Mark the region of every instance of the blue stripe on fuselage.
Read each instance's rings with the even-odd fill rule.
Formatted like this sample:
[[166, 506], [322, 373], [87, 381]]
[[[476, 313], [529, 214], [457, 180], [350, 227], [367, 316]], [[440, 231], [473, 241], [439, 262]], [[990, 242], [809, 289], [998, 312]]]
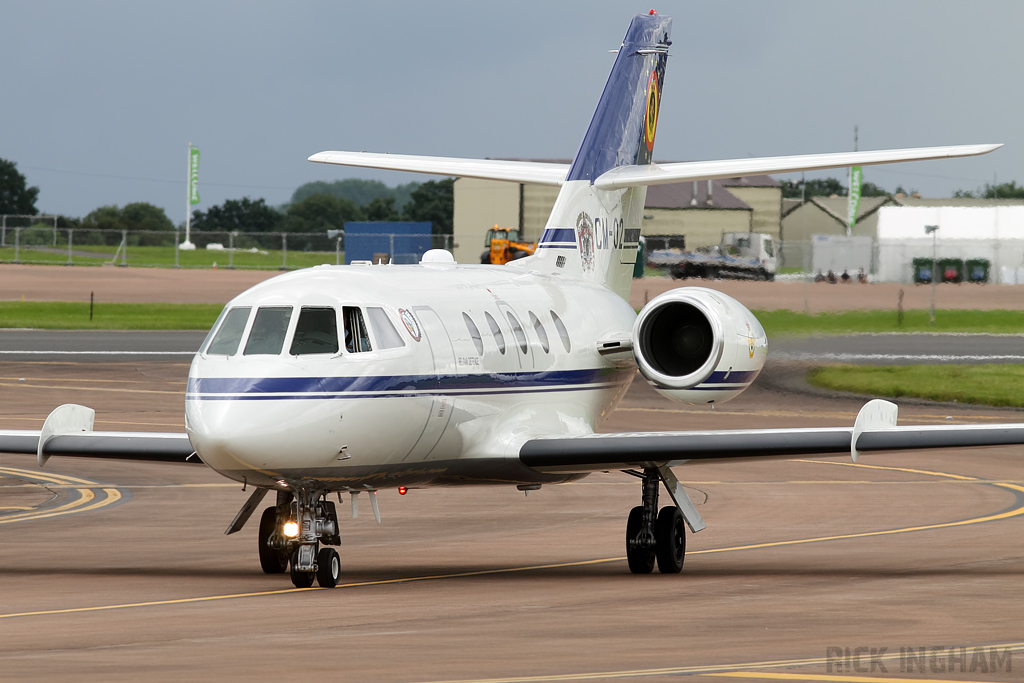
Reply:
[[469, 390], [484, 393], [505, 393], [524, 390], [570, 390], [596, 384], [610, 385], [624, 381], [634, 373], [631, 369], [602, 368], [582, 370], [517, 373], [494, 373], [474, 375], [410, 375], [388, 376], [252, 378], [189, 378], [186, 396], [198, 399], [225, 398], [333, 398], [399, 396]]

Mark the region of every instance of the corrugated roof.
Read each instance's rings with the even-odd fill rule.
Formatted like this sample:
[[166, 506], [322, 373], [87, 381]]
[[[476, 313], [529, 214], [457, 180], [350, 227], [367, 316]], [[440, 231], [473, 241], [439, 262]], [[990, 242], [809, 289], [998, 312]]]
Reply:
[[[712, 204], [707, 204], [707, 181], [701, 181], [652, 186], [648, 187], [645, 204], [646, 208], [679, 209], [719, 209], [752, 210], [750, 206], [728, 191], [718, 179], [712, 183]], [[697, 197], [694, 203], [693, 185], [697, 185]]]
[[722, 182], [725, 187], [780, 187], [781, 185], [777, 180], [767, 175], [754, 175], [722, 179]]

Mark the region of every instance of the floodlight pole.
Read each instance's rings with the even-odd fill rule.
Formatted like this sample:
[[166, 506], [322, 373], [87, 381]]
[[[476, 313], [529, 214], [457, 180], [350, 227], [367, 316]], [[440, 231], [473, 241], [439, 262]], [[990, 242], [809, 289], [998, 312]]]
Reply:
[[[190, 240], [191, 197], [192, 175], [192, 145], [189, 141], [188, 150], [188, 167], [186, 187], [186, 213], [185, 240], [180, 246], [181, 249], [190, 250], [194, 250], [195, 246]], [[176, 257], [177, 253], [179, 247], [176, 247]], [[177, 241], [177, 233], [176, 235], [176, 243]]]
[[925, 230], [926, 234], [931, 234], [933, 237], [933, 254], [931, 274], [931, 295], [930, 318], [930, 324], [933, 328], [935, 324], [935, 299], [937, 252], [937, 231], [940, 227], [936, 225], [926, 225]]

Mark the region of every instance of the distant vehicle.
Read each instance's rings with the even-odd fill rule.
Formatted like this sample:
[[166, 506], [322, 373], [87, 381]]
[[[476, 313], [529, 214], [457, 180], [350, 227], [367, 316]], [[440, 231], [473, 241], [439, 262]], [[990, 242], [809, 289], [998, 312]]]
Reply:
[[488, 230], [485, 237], [485, 250], [481, 255], [481, 264], [503, 265], [509, 261], [515, 260], [534, 254], [537, 244], [521, 241], [518, 229], [502, 228], [495, 224], [493, 228]]
[[760, 233], [737, 232], [724, 233], [720, 244], [691, 251], [676, 249], [661, 249], [650, 252], [648, 263], [654, 266], [668, 266], [671, 277], [678, 279], [688, 278], [774, 280], [776, 269], [776, 260], [773, 240], [770, 235]]

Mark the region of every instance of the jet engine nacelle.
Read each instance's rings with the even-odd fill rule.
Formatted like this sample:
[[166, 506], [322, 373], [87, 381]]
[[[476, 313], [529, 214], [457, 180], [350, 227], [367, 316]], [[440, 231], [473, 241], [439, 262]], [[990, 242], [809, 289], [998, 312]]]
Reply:
[[763, 367], [767, 353], [767, 339], [761, 324], [747, 308], [734, 299], [720, 292], [700, 287], [685, 287], [666, 292], [653, 299], [640, 312], [632, 329], [632, 348], [640, 373], [662, 394], [670, 398], [692, 404], [720, 403], [735, 397], [748, 387]]

